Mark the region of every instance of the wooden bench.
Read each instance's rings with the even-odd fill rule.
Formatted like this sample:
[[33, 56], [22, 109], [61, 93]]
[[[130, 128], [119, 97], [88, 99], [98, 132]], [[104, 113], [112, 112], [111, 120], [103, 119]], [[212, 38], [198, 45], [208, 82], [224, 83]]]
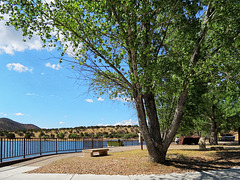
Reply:
[[105, 155], [109, 154], [108, 153], [109, 149], [100, 148], [98, 149], [86, 149], [82, 150], [83, 156], [84, 157], [93, 157], [93, 153], [96, 152], [98, 152], [100, 156]]

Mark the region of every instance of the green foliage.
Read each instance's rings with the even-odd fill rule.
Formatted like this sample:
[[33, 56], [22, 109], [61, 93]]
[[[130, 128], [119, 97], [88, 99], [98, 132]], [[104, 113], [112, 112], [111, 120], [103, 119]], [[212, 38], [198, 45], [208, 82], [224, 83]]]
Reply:
[[34, 135], [34, 134], [30, 132], [26, 132], [26, 133], [24, 137], [28, 139], [35, 136]]
[[18, 132], [19, 137], [20, 136], [21, 136], [25, 135], [21, 132]]
[[46, 139], [50, 138], [50, 136], [48, 135], [43, 135], [43, 138]]
[[15, 138], [15, 134], [11, 133], [7, 133], [9, 134], [6, 134], [6, 138], [13, 139]]
[[73, 133], [69, 134], [68, 138], [78, 138], [79, 137], [76, 133]]
[[89, 135], [86, 131], [84, 134], [84, 137], [89, 137]]
[[62, 139], [65, 137], [65, 134], [61, 132], [62, 133], [57, 134], [57, 138]]
[[45, 137], [45, 133], [41, 131], [39, 135], [39, 138], [43, 137], [44, 135]]
[[[216, 99], [212, 98], [218, 85], [227, 81], [232, 74], [239, 77], [235, 72], [239, 72], [240, 12], [239, 1], [219, 1], [215, 0], [172, 1], [167, 0], [159, 1], [154, 0], [148, 1], [115, 0], [97, 1], [86, 0], [78, 1], [52, 1], [48, 3], [39, 0], [35, 1], [10, 0], [1, 2], [0, 8], [1, 14], [9, 14], [10, 18], [8, 24], [22, 30], [24, 36], [32, 37], [35, 33], [41, 38], [45, 46], [56, 47], [62, 51], [62, 56], [71, 54], [68, 50], [72, 49], [71, 55], [74, 68], [78, 70], [87, 82], [90, 82], [90, 87], [99, 95], [106, 93], [113, 99], [120, 99], [127, 102], [135, 102], [141, 128], [146, 140], [154, 141], [148, 144], [163, 148], [161, 152], [166, 150], [176, 133], [183, 116], [183, 112], [187, 96], [198, 94], [194, 92], [197, 88], [196, 82], [204, 83], [207, 87], [207, 92], [201, 95], [204, 100], [213, 100], [210, 104], [218, 104], [220, 110], [227, 98]], [[197, 103], [193, 101], [189, 104], [189, 108]], [[199, 122], [203, 121], [201, 116], [196, 118]], [[235, 81], [237, 86], [239, 89], [239, 81]], [[230, 111], [225, 112], [229, 114], [235, 114]], [[158, 117], [155, 116], [158, 108]]]
[[124, 134], [122, 138], [125, 139], [137, 138], [139, 136], [137, 134], [127, 133], [128, 134]]
[[6, 134], [2, 131], [0, 131], [0, 136], [4, 136]]

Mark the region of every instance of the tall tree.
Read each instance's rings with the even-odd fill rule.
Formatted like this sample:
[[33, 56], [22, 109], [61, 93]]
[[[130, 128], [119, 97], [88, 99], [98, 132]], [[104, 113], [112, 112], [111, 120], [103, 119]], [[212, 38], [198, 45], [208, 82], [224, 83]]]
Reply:
[[[205, 61], [201, 58], [204, 52], [214, 55], [222, 49], [233, 45], [228, 40], [235, 42], [238, 37], [239, 24], [234, 21], [239, 21], [239, 1], [205, 1], [191, 0], [183, 1], [175, 0], [171, 1], [145, 0], [138, 1], [128, 0], [105, 0], [101, 1], [89, 0], [57, 0], [47, 3], [41, 0], [7, 0], [2, 3], [0, 9], [2, 13], [9, 14], [10, 18], [8, 23], [23, 31], [23, 35], [31, 37], [34, 33], [39, 35], [45, 44], [52, 46], [62, 45], [58, 48], [65, 53], [69, 53], [68, 48], [72, 48], [72, 55], [75, 60], [75, 66], [79, 67], [79, 71], [86, 77], [90, 77], [91, 85], [101, 93], [106, 92], [113, 96], [124, 96], [130, 98], [134, 101], [137, 112], [140, 128], [146, 143], [149, 154], [149, 161], [164, 163], [167, 150], [178, 129], [184, 113], [184, 107], [187, 100], [188, 91], [193, 78], [196, 78], [211, 61]], [[176, 88], [174, 93], [176, 97], [174, 112], [164, 137], [160, 128], [155, 99], [164, 93], [165, 86], [172, 87], [173, 83]], [[214, 36], [208, 38], [208, 32], [211, 30], [215, 32]], [[222, 29], [223, 24], [228, 29]], [[213, 45], [211, 40], [217, 41]]]

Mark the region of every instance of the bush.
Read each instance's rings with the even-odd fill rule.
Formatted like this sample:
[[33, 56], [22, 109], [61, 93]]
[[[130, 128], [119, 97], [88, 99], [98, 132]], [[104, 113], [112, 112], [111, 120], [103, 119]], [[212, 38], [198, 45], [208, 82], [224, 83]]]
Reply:
[[86, 131], [84, 134], [85, 137], [88, 137], [89, 135]]
[[21, 136], [25, 135], [21, 132], [18, 132], [19, 137], [20, 136]]
[[24, 137], [28, 139], [35, 136], [34, 135], [33, 133], [28, 133], [30, 132], [26, 133]]
[[77, 138], [79, 136], [75, 133], [70, 133], [72, 134], [69, 134], [68, 138]]
[[0, 131], [0, 136], [4, 136], [6, 134], [4, 132]]
[[108, 138], [109, 136], [105, 134], [104, 136], [103, 134], [103, 138]]
[[49, 135], [44, 135], [43, 138], [45, 139], [49, 138]]
[[42, 138], [40, 137], [45, 136], [45, 134], [46, 133], [42, 132], [39, 134], [39, 138]]
[[57, 133], [57, 138], [62, 139], [66, 136], [65, 135], [64, 133], [59, 133], [58, 135]]
[[15, 138], [15, 134], [11, 133], [7, 133], [9, 134], [6, 134], [6, 137], [10, 139], [14, 139]]
[[123, 136], [123, 140], [124, 139], [137, 138], [138, 136], [138, 134], [128, 133], [129, 134], [124, 134]]

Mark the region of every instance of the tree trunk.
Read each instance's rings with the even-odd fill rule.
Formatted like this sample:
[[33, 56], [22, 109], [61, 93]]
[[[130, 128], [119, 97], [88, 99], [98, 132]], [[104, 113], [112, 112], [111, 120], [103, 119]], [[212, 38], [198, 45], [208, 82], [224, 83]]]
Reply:
[[164, 141], [164, 147], [169, 147], [173, 139], [177, 132], [179, 126], [184, 114], [184, 109], [186, 101], [187, 101], [188, 89], [185, 89], [180, 95], [178, 98], [177, 105], [175, 111], [175, 112], [172, 123], [171, 124], [171, 128], [170, 128], [168, 133], [166, 137], [163, 141]]
[[206, 137], [200, 137], [199, 141], [198, 145], [199, 143], [199, 150], [205, 150], [203, 151], [207, 150], [206, 145]]
[[209, 119], [211, 119], [211, 126], [210, 141], [210, 145], [217, 145], [218, 143], [217, 136], [218, 132], [217, 123], [213, 117]]
[[[137, 95], [135, 96], [135, 100], [138, 117], [140, 129], [144, 138], [149, 155], [149, 161], [159, 163], [165, 163], [167, 151], [172, 141], [172, 140], [176, 133], [183, 115], [184, 109], [184, 105], [186, 101], [187, 97], [187, 90], [183, 91], [185, 92], [182, 92], [178, 99], [177, 108], [176, 106], [175, 115], [172, 124], [172, 126], [167, 136], [164, 140], [165, 141], [162, 140], [160, 131], [159, 122], [157, 116], [157, 109], [156, 109], [154, 96], [151, 93], [145, 94], [144, 99], [145, 105], [144, 107], [143, 99], [142, 95]], [[147, 116], [148, 118], [148, 125], [146, 120], [146, 118]], [[147, 111], [147, 115], [146, 117], [146, 113]]]
[[158, 118], [156, 105], [155, 102], [155, 98], [153, 94], [151, 93], [145, 93], [144, 96], [145, 107], [146, 109], [148, 122], [149, 132], [151, 137], [155, 143], [160, 144], [162, 143], [161, 135], [160, 130], [159, 122]]
[[[211, 124], [211, 129], [210, 127], [211, 132], [210, 133], [210, 145], [217, 145], [218, 143], [217, 137], [218, 131], [217, 123], [215, 117], [216, 117], [215, 113], [216, 115], [215, 111], [216, 113], [216, 106], [214, 103], [212, 106], [212, 110], [210, 118]], [[213, 100], [214, 102], [215, 97], [213, 94], [212, 102]]]
[[[149, 155], [149, 161], [159, 163], [163, 163], [165, 162], [166, 152], [165, 148], [163, 148], [161, 143], [154, 141], [154, 140], [157, 136], [153, 138], [155, 131], [152, 131], [151, 135], [147, 124], [146, 117], [145, 109], [142, 95], [139, 95], [139, 94], [135, 96], [135, 101], [137, 112], [139, 123], [140, 129], [145, 141], [146, 145]], [[147, 121], [152, 121], [152, 119], [151, 119]], [[158, 131], [160, 132], [160, 128]], [[159, 138], [158, 136], [157, 140]]]

